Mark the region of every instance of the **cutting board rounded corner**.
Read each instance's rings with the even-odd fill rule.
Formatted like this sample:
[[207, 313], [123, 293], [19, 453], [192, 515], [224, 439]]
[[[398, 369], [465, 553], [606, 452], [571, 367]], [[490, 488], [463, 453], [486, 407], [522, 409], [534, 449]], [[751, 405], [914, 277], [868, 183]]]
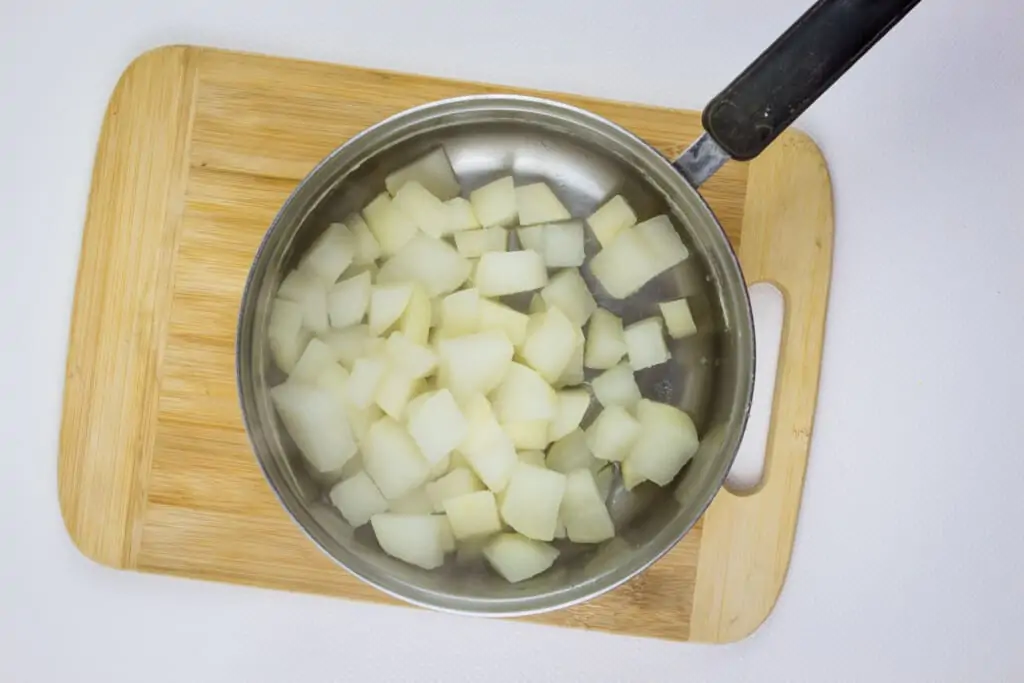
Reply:
[[122, 92], [127, 82], [139, 72], [143, 72], [162, 67], [169, 61], [175, 61], [198, 49], [192, 46], [172, 43], [157, 46], [146, 49], [139, 53], [130, 60], [123, 69], [111, 93], [110, 101], [113, 102]]
[[[807, 166], [809, 171], [813, 168], [827, 190], [828, 205], [832, 206], [832, 183], [830, 170], [824, 152], [813, 136], [808, 132], [797, 127], [791, 127], [782, 133], [774, 144], [781, 144], [787, 146], [789, 155], [787, 162], [802, 166]], [[756, 159], [751, 163], [757, 163]]]
[[[91, 544], [79, 534], [74, 525], [75, 519], [75, 512], [69, 508], [69, 503], [66, 496], [60, 490], [57, 495], [62, 523], [69, 539], [74, 547], [84, 558], [101, 566], [113, 569], [126, 569], [115, 557], [103, 553], [95, 543]], [[58, 460], [58, 470], [65, 459], [61, 456]], [[60, 480], [61, 474], [59, 470], [58, 476]]]

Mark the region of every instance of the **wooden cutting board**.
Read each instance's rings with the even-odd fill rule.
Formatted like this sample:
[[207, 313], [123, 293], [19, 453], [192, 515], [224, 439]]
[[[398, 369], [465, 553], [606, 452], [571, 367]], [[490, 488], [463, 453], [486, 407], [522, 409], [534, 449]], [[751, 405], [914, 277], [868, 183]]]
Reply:
[[[69, 533], [84, 555], [114, 567], [384, 602], [394, 601], [339, 569], [306, 538], [281, 508], [262, 476], [245, 438], [235, 388], [233, 358], [236, 316], [247, 271], [266, 228], [293, 187], [322, 157], [361, 129], [412, 105], [463, 94], [521, 90], [176, 45], [144, 53], [127, 68], [111, 98], [98, 147], [81, 253], [68, 356], [58, 475], [60, 504]], [[727, 642], [749, 635], [768, 616], [782, 587], [790, 557], [813, 420], [830, 275], [833, 227], [830, 183], [826, 165], [811, 139], [790, 131], [751, 165], [729, 164], [701, 190], [737, 247], [748, 282], [771, 281], [785, 294], [786, 313], [764, 482], [747, 496], [722, 490], [695, 529], [669, 554], [641, 576], [591, 603], [534, 618], [545, 623], [680, 640]], [[630, 129], [672, 157], [700, 133], [699, 114], [557, 94], [535, 92], [593, 110]]]

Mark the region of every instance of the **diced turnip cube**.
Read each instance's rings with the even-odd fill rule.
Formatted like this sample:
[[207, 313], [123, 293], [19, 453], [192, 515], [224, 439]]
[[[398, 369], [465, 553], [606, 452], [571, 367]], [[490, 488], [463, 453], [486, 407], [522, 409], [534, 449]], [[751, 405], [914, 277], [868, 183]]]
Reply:
[[571, 215], [546, 183], [540, 182], [514, 188], [520, 225], [526, 226], [570, 219]]
[[432, 465], [428, 477], [429, 481], [432, 482], [448, 473], [451, 469], [451, 455], [447, 455]]
[[501, 507], [501, 518], [515, 530], [526, 537], [543, 541], [553, 540], [558, 518], [559, 508], [565, 488], [566, 475], [554, 471], [518, 462], [512, 473]]
[[660, 318], [652, 317], [633, 324], [625, 328], [624, 335], [628, 351], [629, 363], [633, 370], [637, 371], [663, 363], [671, 359], [671, 355], [665, 343], [662, 331], [662, 324]]
[[276, 297], [302, 304], [306, 297], [309, 289], [326, 290], [326, 286], [311, 273], [301, 269], [293, 269], [283, 278]]
[[388, 511], [396, 513], [409, 514], [433, 514], [433, 504], [423, 488], [417, 488], [389, 504]]
[[[430, 474], [427, 478], [428, 481], [432, 481], [452, 471], [452, 456], [448, 454], [430, 466]], [[408, 411], [407, 416], [407, 421], [412, 413]], [[426, 394], [430, 395], [434, 391], [427, 391]], [[406, 410], [409, 411], [408, 407]]]
[[469, 425], [450, 392], [444, 388], [431, 394], [415, 409], [410, 410], [408, 425], [409, 432], [418, 445], [423, 455], [432, 465], [440, 461], [462, 443], [468, 433]]
[[480, 298], [477, 289], [471, 288], [450, 294], [443, 299], [441, 307], [442, 311], [441, 320], [446, 335], [452, 337], [475, 333], [480, 329], [479, 319], [480, 315], [479, 310]]
[[390, 501], [397, 500], [425, 483], [429, 474], [429, 465], [408, 433], [398, 422], [386, 415], [372, 425], [364, 442], [362, 456], [365, 470], [386, 499]]
[[[362, 448], [371, 427], [376, 421], [383, 417], [383, 413], [375, 403], [366, 408], [360, 408], [352, 404], [350, 396], [345, 412], [347, 416], [357, 443]], [[361, 458], [359, 468], [362, 469]]]
[[[409, 429], [409, 424], [416, 412], [423, 408], [423, 404], [429, 399], [433, 391], [427, 389], [426, 391], [411, 398], [406, 405], [406, 428]], [[431, 469], [438, 463], [431, 462]]]
[[545, 227], [543, 224], [520, 228], [516, 231], [521, 245], [522, 249], [535, 251], [543, 256], [545, 249]]
[[602, 463], [594, 458], [586, 441], [586, 437], [583, 431], [579, 429], [575, 429], [566, 436], [552, 444], [548, 451], [546, 462], [547, 468], [565, 474], [576, 469], [584, 468], [597, 469]]
[[550, 268], [571, 267], [577, 267], [582, 266], [585, 259], [585, 242], [583, 225], [581, 221], [569, 221], [560, 223], [552, 223], [544, 226], [544, 245], [543, 254], [546, 265]]
[[315, 241], [302, 258], [299, 267], [317, 277], [325, 286], [329, 287], [335, 283], [338, 279], [353, 262], [356, 248], [355, 238], [347, 227], [341, 223], [335, 223], [330, 225], [322, 235]]
[[557, 408], [556, 393], [546, 381], [534, 370], [513, 361], [509, 366], [501, 384], [494, 392], [492, 399], [493, 410], [498, 420], [502, 424], [534, 420], [549, 421], [554, 418]]
[[597, 308], [597, 305], [585, 282], [576, 268], [569, 268], [556, 274], [541, 291], [541, 295], [548, 307], [556, 306], [578, 327], [583, 327]]
[[278, 297], [296, 302], [301, 306], [303, 315], [303, 327], [315, 333], [327, 331], [328, 326], [327, 307], [327, 286], [315, 276], [304, 270], [295, 269], [284, 278], [278, 292]]
[[343, 330], [330, 330], [318, 336], [330, 349], [336, 361], [348, 369], [352, 368], [356, 360], [362, 357], [373, 355], [383, 348], [384, 340], [370, 334], [368, 325], [361, 324], [349, 327]]
[[[442, 307], [445, 296], [439, 296], [430, 300], [431, 312], [431, 317], [429, 327], [432, 329], [443, 327], [443, 312]], [[429, 329], [428, 331], [428, 340], [429, 338]]]
[[497, 536], [484, 547], [483, 553], [490, 565], [504, 578], [511, 583], [516, 583], [540, 574], [552, 566], [559, 554], [558, 550], [546, 544], [526, 538], [518, 534], [508, 533]]
[[416, 236], [419, 232], [415, 220], [393, 205], [391, 199], [386, 192], [380, 194], [364, 208], [362, 214], [370, 230], [380, 246], [383, 255], [388, 256], [396, 253], [399, 249]]
[[379, 384], [374, 398], [377, 405], [389, 416], [395, 420], [402, 420], [405, 416], [405, 410], [410, 400], [423, 390], [423, 379], [413, 377], [401, 367], [392, 363], [384, 374]]
[[500, 492], [505, 488], [518, 460], [514, 445], [495, 419], [489, 403], [482, 395], [477, 395], [467, 401], [463, 407], [463, 412], [469, 423], [469, 432], [458, 450], [463, 454], [475, 473], [491, 491]]
[[659, 307], [663, 316], [668, 333], [673, 339], [678, 339], [693, 335], [698, 331], [687, 300], [683, 298], [674, 301], [659, 303]]
[[468, 397], [476, 393], [488, 393], [497, 387], [503, 380], [512, 358], [514, 350], [507, 336], [501, 331], [489, 330], [450, 339], [442, 339], [439, 343], [439, 349], [441, 380], [457, 399]]
[[481, 224], [487, 227], [499, 226], [507, 227], [516, 223], [518, 218], [515, 187], [512, 176], [505, 176], [471, 192], [469, 197], [474, 213]]
[[309, 333], [302, 327], [303, 317], [301, 305], [295, 302], [278, 298], [273, 301], [268, 324], [268, 340], [270, 349], [275, 362], [280, 369], [285, 372], [291, 372], [301, 355], [309, 340]]
[[372, 516], [388, 511], [388, 504], [368, 475], [361, 471], [336, 485], [330, 491], [330, 500], [338, 509], [346, 521], [353, 527], [358, 527], [368, 522]]
[[391, 285], [376, 285], [372, 288], [369, 309], [369, 328], [371, 333], [375, 335], [381, 335], [397, 322], [406, 309], [412, 296], [413, 288], [412, 284], [393, 284]]
[[441, 566], [444, 561], [444, 549], [439, 525], [433, 515], [419, 514], [382, 513], [373, 516], [370, 521], [376, 537], [383, 551], [392, 557], [428, 570]]
[[404, 184], [394, 196], [393, 203], [402, 211], [412, 218], [419, 228], [426, 234], [439, 239], [451, 232], [451, 223], [452, 215], [449, 207], [423, 187], [419, 182], [413, 180]]
[[598, 543], [613, 537], [615, 533], [614, 525], [600, 494], [593, 475], [589, 469], [579, 469], [567, 474], [565, 490], [560, 509], [560, 518], [564, 523], [569, 540], [578, 543]]
[[587, 334], [584, 365], [589, 368], [605, 370], [613, 367], [620, 361], [627, 351], [624, 335], [623, 325], [621, 319], [608, 311], [600, 308], [594, 311], [591, 317]]
[[628, 458], [621, 463], [621, 469], [623, 485], [625, 489], [631, 491], [638, 485], [646, 481], [643, 475], [638, 472], [632, 465]]
[[587, 429], [585, 433], [588, 447], [596, 458], [611, 461], [621, 461], [626, 458], [634, 444], [640, 436], [641, 425], [626, 409], [619, 406], [611, 406], [605, 408], [597, 418]]
[[652, 267], [653, 267], [652, 277], [679, 264], [687, 258], [689, 253], [675, 227], [667, 215], [659, 215], [636, 225], [633, 229], [644, 241], [653, 257]]
[[531, 315], [545, 312], [547, 309], [547, 305], [538, 291], [532, 295], [528, 309], [528, 313]]
[[398, 330], [409, 340], [420, 345], [426, 345], [429, 339], [429, 335], [433, 314], [431, 301], [422, 285], [414, 283], [409, 302], [398, 323]]
[[602, 373], [591, 382], [596, 399], [605, 407], [616, 406], [633, 409], [642, 398], [631, 367], [626, 363], [622, 363]]
[[545, 420], [527, 420], [529, 421], [510, 422], [502, 423], [502, 428], [510, 438], [517, 449], [524, 450], [534, 450], [546, 448], [550, 440], [548, 436], [550, 423]]
[[434, 512], [444, 512], [444, 500], [483, 490], [485, 487], [471, 470], [465, 467], [457, 467], [435, 481], [426, 484], [425, 489], [432, 502]]
[[372, 265], [382, 254], [381, 248], [366, 222], [357, 212], [344, 219], [345, 224], [353, 236], [354, 250], [353, 263], [358, 266]]
[[643, 399], [637, 407], [637, 415], [641, 428], [641, 435], [626, 460], [633, 476], [642, 480], [649, 480], [661, 486], [667, 486], [698, 450], [699, 441], [696, 429], [689, 415], [673, 406]]
[[303, 302], [303, 326], [315, 333], [321, 333], [326, 332], [329, 328], [329, 320], [327, 312], [327, 295], [326, 290], [316, 290], [310, 292], [310, 297]]
[[622, 231], [590, 261], [591, 272], [608, 294], [617, 299], [624, 299], [637, 291], [649, 280], [659, 274], [653, 270], [654, 260], [641, 236], [633, 228]]
[[451, 525], [446, 515], [442, 514], [436, 514], [432, 516], [438, 524], [438, 528], [442, 550], [447, 554], [456, 551], [456, 542]]
[[556, 382], [568, 365], [576, 350], [578, 329], [558, 307], [550, 307], [544, 313], [538, 314], [536, 319], [531, 321], [521, 352], [521, 357], [549, 383]]
[[636, 292], [647, 282], [687, 258], [688, 253], [668, 216], [661, 215], [651, 219], [632, 228], [621, 231], [590, 263], [591, 272], [613, 298], [622, 299]]
[[404, 167], [388, 175], [385, 179], [385, 186], [390, 194], [395, 195], [407, 182], [414, 181], [419, 183], [433, 195], [443, 200], [447, 200], [458, 196], [461, 191], [461, 187], [448, 158], [443, 148], [438, 148]]
[[[472, 469], [470, 464], [463, 454], [458, 449], [450, 455], [450, 465], [448, 471], [450, 472], [456, 469], [461, 468]], [[469, 418], [464, 409], [463, 411], [464, 417], [466, 417], [468, 422]], [[460, 404], [460, 408], [462, 408], [463, 404]], [[467, 405], [472, 402], [466, 402]]]
[[[341, 480], [348, 479], [363, 471], [362, 460], [361, 456], [358, 452], [356, 455], [349, 459], [339, 472]], [[351, 406], [346, 406], [346, 415], [348, 415]], [[353, 432], [355, 435], [356, 431], [353, 426]], [[357, 437], [357, 443], [359, 440], [358, 435]]]
[[519, 461], [537, 467], [546, 468], [545, 457], [545, 453], [541, 450], [524, 450], [518, 452]]
[[501, 524], [494, 495], [491, 491], [478, 491], [446, 499], [443, 504], [445, 512], [456, 540], [464, 540], [496, 533], [501, 531]]
[[557, 401], [555, 415], [552, 420], [548, 438], [555, 441], [561, 439], [578, 428], [590, 405], [591, 399], [590, 395], [586, 390], [576, 389], [558, 391], [556, 397]]
[[387, 363], [381, 358], [368, 356], [355, 360], [348, 384], [348, 401], [357, 408], [368, 409], [373, 403], [379, 386], [387, 370]]
[[576, 344], [572, 355], [568, 364], [553, 386], [559, 389], [582, 384], [585, 379], [583, 363], [585, 344], [585, 336], [580, 328], [575, 328]]
[[482, 226], [473, 211], [471, 203], [467, 199], [460, 197], [455, 197], [444, 203], [449, 210], [450, 230], [453, 233], [477, 229]]
[[331, 349], [319, 339], [313, 338], [309, 343], [290, 375], [290, 380], [324, 388], [329, 390], [342, 402], [347, 401], [347, 385], [349, 378], [349, 373], [335, 361]]
[[508, 233], [503, 227], [490, 227], [482, 229], [474, 229], [455, 233], [454, 237], [458, 253], [466, 258], [476, 258], [491, 252], [506, 252]]
[[399, 369], [412, 379], [424, 378], [434, 373], [437, 367], [437, 358], [433, 350], [426, 346], [412, 342], [399, 332], [394, 332], [388, 337], [385, 348], [392, 365]]
[[587, 219], [592, 231], [602, 246], [608, 246], [620, 232], [635, 225], [637, 221], [637, 215], [621, 195], [616, 195], [609, 200]]
[[429, 298], [455, 291], [470, 277], [471, 264], [453, 248], [448, 242], [420, 233], [410, 240], [382, 266], [377, 278], [378, 284], [390, 284], [414, 282], [423, 285]]
[[342, 329], [361, 323], [369, 307], [371, 291], [371, 276], [367, 271], [337, 283], [328, 292], [327, 303], [330, 326], [337, 329]]
[[514, 252], [489, 252], [482, 255], [476, 269], [474, 277], [475, 285], [481, 296], [494, 297], [535, 290], [544, 287], [548, 281], [546, 268], [542, 256], [535, 251], [518, 251]]
[[333, 392], [328, 389], [289, 381], [270, 390], [271, 399], [288, 433], [304, 456], [317, 471], [323, 473], [337, 473], [357, 451], [357, 446], [344, 411], [344, 406]]
[[527, 315], [500, 303], [481, 298], [478, 305], [478, 325], [480, 330], [501, 330], [516, 348], [520, 348], [525, 342], [529, 320]]
[[[348, 408], [348, 390], [349, 372], [345, 369], [335, 362], [332, 362], [319, 377], [316, 384], [319, 388], [329, 391], [335, 398], [340, 406]], [[355, 431], [353, 428], [353, 434], [355, 438]]]

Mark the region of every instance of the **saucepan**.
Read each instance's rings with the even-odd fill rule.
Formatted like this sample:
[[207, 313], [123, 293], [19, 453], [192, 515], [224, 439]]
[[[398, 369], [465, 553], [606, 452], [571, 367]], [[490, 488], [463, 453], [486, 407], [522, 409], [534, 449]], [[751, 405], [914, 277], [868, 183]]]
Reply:
[[[342, 144], [300, 183], [271, 225], [253, 263], [242, 299], [237, 335], [237, 378], [245, 425], [259, 465], [284, 508], [324, 552], [356, 576], [398, 598], [435, 609], [481, 615], [520, 615], [562, 608], [600, 595], [643, 571], [676, 544], [696, 522], [723, 484], [741, 442], [751, 402], [755, 361], [751, 308], [741, 269], [719, 222], [697, 190], [727, 160], [747, 161], [758, 155], [840, 76], [917, 4], [917, 0], [820, 0], [707, 106], [702, 117], [704, 132], [679, 158], [671, 161], [625, 129], [582, 109], [543, 99], [500, 95], [463, 97], [420, 106], [387, 119]], [[473, 188], [510, 173], [518, 182], [546, 181], [574, 215], [587, 215], [613, 194], [622, 194], [640, 216], [668, 215], [691, 255], [679, 267], [654, 279], [629, 300], [599, 299], [599, 303], [629, 323], [650, 315], [655, 302], [686, 296], [699, 332], [672, 345], [672, 361], [636, 375], [643, 394], [688, 412], [702, 438], [696, 454], [668, 487], [642, 485], [628, 491], [617, 481], [606, 499], [616, 526], [617, 537], [596, 546], [564, 550], [550, 571], [512, 585], [483, 567], [450, 562], [430, 572], [398, 561], [383, 552], [366, 525], [353, 530], [326, 497], [331, 483], [310, 470], [283, 429], [267, 394], [283, 377], [272, 361], [266, 337], [270, 304], [284, 275], [328, 225], [364, 207], [383, 187], [386, 175], [439, 146], [444, 149], [463, 188]], [[597, 248], [588, 242], [588, 257]]]

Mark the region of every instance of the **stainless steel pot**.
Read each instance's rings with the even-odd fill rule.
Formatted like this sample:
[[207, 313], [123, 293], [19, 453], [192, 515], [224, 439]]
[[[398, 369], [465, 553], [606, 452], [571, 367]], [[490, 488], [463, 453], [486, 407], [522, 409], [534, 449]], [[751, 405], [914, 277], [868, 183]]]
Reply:
[[[587, 600], [628, 580], [659, 558], [689, 531], [720, 488], [737, 452], [747, 417], [753, 387], [754, 343], [749, 301], [740, 268], [721, 227], [696, 188], [729, 158], [748, 159], [756, 155], [872, 44], [915, 5], [917, 1], [822, 0], [704, 110], [705, 134], [674, 163], [622, 128], [581, 109], [542, 99], [508, 96], [465, 97], [430, 104], [401, 113], [361, 133], [338, 148], [302, 181], [272, 224], [256, 256], [242, 300], [237, 339], [237, 375], [244, 419], [258, 462], [279, 499], [300, 526], [326, 553], [355, 575], [397, 597], [431, 608], [484, 615], [516, 615], [552, 610]], [[384, 176], [437, 146], [444, 148], [464, 188], [476, 187], [511, 172], [519, 182], [546, 181], [575, 215], [587, 215], [612, 194], [622, 193], [641, 217], [668, 213], [692, 255], [676, 270], [656, 278], [628, 301], [599, 300], [628, 323], [657, 313], [656, 301], [689, 296], [700, 334], [673, 344], [673, 362], [637, 374], [643, 395], [678, 406], [693, 417], [703, 440], [697, 454], [668, 488], [644, 484], [629, 492], [615, 485], [608, 501], [619, 537], [595, 547], [566, 546], [553, 569], [520, 584], [509, 584], [478, 564], [451, 562], [431, 573], [392, 559], [381, 551], [368, 527], [352, 530], [325, 497], [329, 483], [312, 474], [284, 431], [269, 401], [268, 388], [285, 379], [271, 362], [266, 333], [269, 305], [283, 275], [327, 225], [361, 208], [382, 189]], [[588, 258], [597, 251], [597, 243], [587, 243]]]

